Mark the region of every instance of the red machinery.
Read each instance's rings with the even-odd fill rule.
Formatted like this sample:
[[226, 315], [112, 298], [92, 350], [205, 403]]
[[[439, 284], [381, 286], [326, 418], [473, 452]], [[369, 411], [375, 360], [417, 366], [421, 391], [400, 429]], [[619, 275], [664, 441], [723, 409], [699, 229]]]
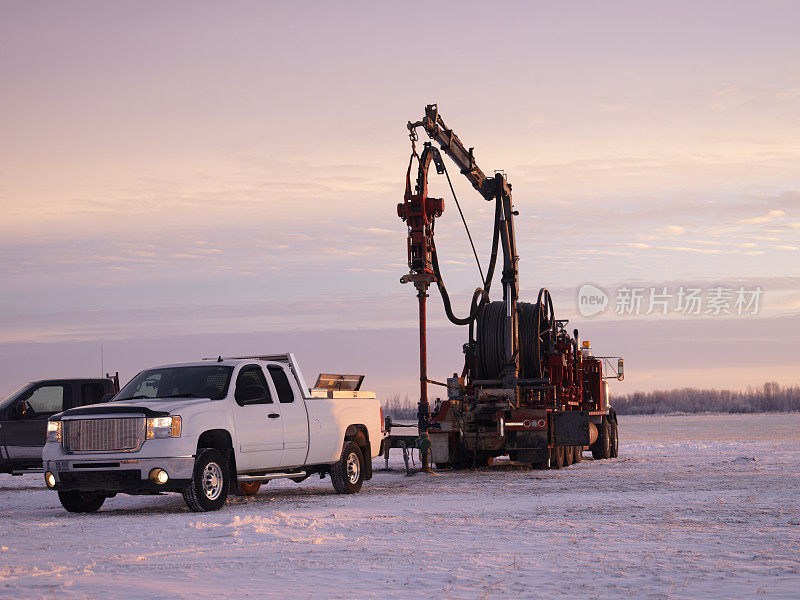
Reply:
[[[494, 456], [507, 455], [514, 461], [558, 467], [580, 460], [583, 449], [588, 445], [596, 459], [616, 456], [617, 438], [616, 414], [610, 404], [604, 366], [610, 367], [614, 378], [623, 379], [623, 362], [619, 357], [593, 357], [587, 342], [580, 348], [577, 328], [571, 335], [565, 330], [567, 320], [556, 320], [549, 291], [541, 288], [536, 303], [519, 302], [518, 266], [511, 187], [503, 173], [487, 178], [475, 162], [472, 148], [467, 149], [445, 124], [436, 105], [428, 105], [423, 120], [408, 124], [413, 149], [407, 173], [404, 201], [397, 208], [398, 216], [408, 224], [408, 261], [410, 272], [401, 279], [402, 283], [414, 282], [419, 303], [420, 352], [420, 396], [418, 412], [418, 432], [430, 435], [432, 460], [439, 466], [478, 466], [488, 464]], [[434, 222], [444, 211], [443, 199], [428, 197], [428, 173], [431, 162], [451, 182], [439, 150], [427, 141], [420, 156], [416, 155], [417, 128], [422, 127], [486, 200], [496, 203], [491, 257], [483, 285], [475, 290], [468, 316], [455, 317], [440, 271], [434, 237]], [[455, 374], [445, 384], [428, 379], [426, 348], [426, 301], [430, 284], [437, 284], [450, 322], [469, 326], [469, 338], [465, 348], [465, 364], [461, 375]], [[503, 254], [502, 278], [503, 301], [491, 302], [489, 298], [499, 247]], [[448, 387], [448, 399], [437, 405], [431, 416], [427, 387], [429, 383]], [[412, 190], [411, 173], [415, 157], [419, 160], [416, 182]], [[610, 358], [618, 359], [614, 370]]]

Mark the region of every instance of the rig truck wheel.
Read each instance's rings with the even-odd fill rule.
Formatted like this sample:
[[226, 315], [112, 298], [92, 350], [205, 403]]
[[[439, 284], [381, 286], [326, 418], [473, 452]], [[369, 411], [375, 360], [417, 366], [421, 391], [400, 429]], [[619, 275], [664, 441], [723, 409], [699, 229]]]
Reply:
[[359, 492], [362, 486], [364, 477], [363, 457], [360, 449], [357, 444], [351, 441], [347, 441], [343, 446], [342, 453], [339, 461], [332, 466], [331, 471], [331, 478], [334, 489], [338, 494], [353, 494]]
[[59, 491], [58, 496], [62, 505], [67, 511], [75, 513], [85, 513], [94, 512], [100, 509], [106, 498], [104, 495], [89, 492], [73, 491]]
[[574, 457], [573, 464], [581, 463], [582, 459], [583, 446], [578, 445], [574, 447]]
[[183, 497], [190, 510], [197, 512], [215, 511], [221, 508], [226, 502], [230, 485], [230, 476], [228, 466], [228, 462], [222, 452], [216, 449], [205, 448], [198, 451], [190, 484], [183, 492]]
[[611, 458], [618, 458], [618, 424], [616, 418], [615, 418], [610, 421], [611, 427], [611, 431], [610, 450]]
[[611, 428], [609, 420], [605, 415], [599, 428], [599, 436], [592, 448], [592, 454], [594, 459], [607, 459], [611, 457]]
[[567, 467], [571, 466], [573, 464], [574, 456], [574, 446], [564, 446], [564, 466]]
[[556, 446], [551, 450], [550, 463], [550, 467], [553, 469], [559, 469], [564, 467], [564, 446]]

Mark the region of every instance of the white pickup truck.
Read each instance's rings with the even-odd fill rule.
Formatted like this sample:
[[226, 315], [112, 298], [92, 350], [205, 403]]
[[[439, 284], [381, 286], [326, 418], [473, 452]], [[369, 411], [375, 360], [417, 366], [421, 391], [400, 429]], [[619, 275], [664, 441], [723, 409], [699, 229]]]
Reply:
[[372, 458], [378, 454], [383, 433], [381, 407], [374, 393], [359, 391], [362, 376], [321, 376], [314, 390], [309, 390], [293, 354], [218, 359], [149, 368], [135, 376], [109, 403], [69, 409], [49, 419], [43, 457], [46, 486], [57, 491], [62, 505], [70, 512], [93, 512], [116, 493], [145, 494], [180, 491], [192, 511], [211, 511], [223, 507], [230, 489], [239, 494], [255, 493], [262, 482], [284, 477], [298, 482], [313, 474], [330, 475], [336, 493], [358, 493], [364, 480], [372, 478]]

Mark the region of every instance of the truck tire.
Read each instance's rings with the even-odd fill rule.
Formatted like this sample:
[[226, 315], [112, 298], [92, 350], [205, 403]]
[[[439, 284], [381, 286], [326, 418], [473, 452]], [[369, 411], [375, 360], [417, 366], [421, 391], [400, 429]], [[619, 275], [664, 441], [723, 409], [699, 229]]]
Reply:
[[606, 416], [604, 416], [600, 426], [598, 439], [592, 447], [592, 454], [594, 459], [607, 459], [611, 457], [611, 428], [609, 420]]
[[564, 454], [564, 466], [567, 467], [571, 466], [573, 464], [574, 456], [574, 446], [563, 446]]
[[574, 457], [573, 464], [581, 463], [582, 459], [583, 446], [578, 445], [574, 447]]
[[493, 463], [493, 457], [486, 452], [480, 451], [472, 457], [474, 466], [474, 468], [485, 468], [490, 467]]
[[338, 494], [353, 494], [359, 492], [363, 484], [364, 474], [363, 456], [358, 445], [351, 441], [346, 441], [343, 446], [341, 457], [331, 468], [331, 478], [334, 489]]
[[75, 513], [87, 513], [97, 511], [104, 503], [106, 496], [99, 494], [89, 492], [73, 491], [59, 491], [58, 496], [62, 505], [67, 511]]
[[550, 463], [550, 469], [560, 469], [564, 467], [564, 446], [556, 446], [551, 450]]
[[230, 476], [228, 466], [228, 462], [222, 452], [216, 449], [204, 448], [198, 451], [190, 484], [183, 492], [183, 497], [189, 509], [195, 512], [217, 511], [225, 504], [230, 484]]
[[611, 458], [618, 458], [618, 424], [616, 418], [615, 418], [610, 421], [611, 428], [611, 432], [610, 449]]

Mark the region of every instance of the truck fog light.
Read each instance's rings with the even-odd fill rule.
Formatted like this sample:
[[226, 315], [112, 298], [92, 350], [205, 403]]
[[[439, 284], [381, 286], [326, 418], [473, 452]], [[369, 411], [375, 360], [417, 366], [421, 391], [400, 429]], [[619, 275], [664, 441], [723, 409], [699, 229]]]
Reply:
[[48, 488], [52, 489], [55, 487], [56, 483], [55, 477], [54, 477], [53, 473], [49, 471], [45, 473], [45, 481]]
[[156, 483], [160, 485], [165, 484], [169, 480], [169, 476], [165, 470], [158, 468], [150, 470], [149, 478]]

